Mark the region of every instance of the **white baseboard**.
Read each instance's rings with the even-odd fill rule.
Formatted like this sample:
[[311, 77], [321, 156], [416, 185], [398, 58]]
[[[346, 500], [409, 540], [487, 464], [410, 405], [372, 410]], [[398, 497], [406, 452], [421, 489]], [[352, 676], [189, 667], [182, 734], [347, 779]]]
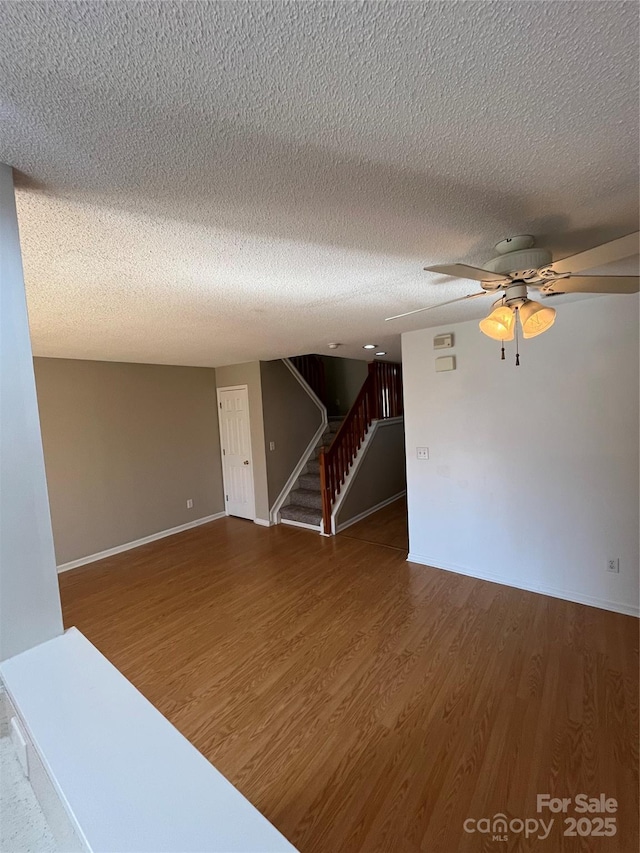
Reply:
[[356, 516], [346, 521], [339, 524], [336, 528], [336, 533], [339, 533], [370, 515], [376, 512], [406, 495], [406, 490], [404, 490], [362, 512]]
[[321, 531], [321, 525], [317, 526], [302, 522], [294, 521], [296, 520], [281, 519], [280, 523], [285, 525], [297, 527], [310, 530], [316, 532], [316, 533]]
[[437, 563], [422, 555], [410, 552], [406, 561], [483, 580], [576, 603], [594, 607], [630, 616], [640, 617], [640, 608], [632, 604], [625, 604], [598, 598], [573, 591], [558, 588], [544, 584], [530, 584], [516, 583], [501, 576], [491, 573], [473, 571], [469, 569], [452, 564], [446, 565]]
[[254, 521], [255, 524], [268, 527], [272, 526], [272, 522], [266, 519], [259, 518], [255, 518]]
[[130, 542], [59, 565], [57, 568], [58, 573], [70, 570], [123, 552], [175, 534], [216, 520], [227, 516], [225, 511], [208, 516], [150, 535], [149, 536]]

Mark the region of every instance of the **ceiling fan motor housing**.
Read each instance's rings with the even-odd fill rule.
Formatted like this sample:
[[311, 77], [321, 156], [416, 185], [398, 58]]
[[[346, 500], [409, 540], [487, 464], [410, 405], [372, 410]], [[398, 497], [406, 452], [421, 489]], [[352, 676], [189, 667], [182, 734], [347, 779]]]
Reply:
[[551, 253], [546, 249], [533, 247], [500, 255], [484, 264], [484, 269], [496, 273], [513, 274], [518, 273], [517, 278], [530, 279], [536, 276], [539, 268], [549, 265], [552, 261]]
[[506, 287], [503, 299], [505, 305], [513, 308], [522, 306], [527, 300], [527, 284], [515, 283]]

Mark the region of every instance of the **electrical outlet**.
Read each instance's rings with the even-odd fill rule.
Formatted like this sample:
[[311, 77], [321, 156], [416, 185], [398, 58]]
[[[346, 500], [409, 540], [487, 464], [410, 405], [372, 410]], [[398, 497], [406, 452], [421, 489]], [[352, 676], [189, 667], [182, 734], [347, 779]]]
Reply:
[[417, 455], [417, 459], [422, 460], [429, 460], [429, 447], [417, 447], [416, 449]]
[[270, 441], [269, 444], [269, 450], [271, 451], [275, 451], [276, 447], [276, 445], [275, 441]]
[[193, 500], [191, 499], [187, 499], [186, 503], [186, 507], [189, 509], [193, 508]]
[[608, 560], [607, 565], [607, 571], [613, 573], [619, 573], [619, 558], [613, 558]]

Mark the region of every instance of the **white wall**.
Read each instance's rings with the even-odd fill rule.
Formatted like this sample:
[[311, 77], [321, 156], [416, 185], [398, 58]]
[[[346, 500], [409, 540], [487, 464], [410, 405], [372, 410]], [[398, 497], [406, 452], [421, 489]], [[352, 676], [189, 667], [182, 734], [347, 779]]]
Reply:
[[12, 656], [61, 633], [62, 622], [38, 414], [11, 168], [0, 163], [0, 659]]
[[[507, 344], [507, 361], [499, 361], [500, 345], [481, 334], [476, 321], [403, 334], [402, 344], [405, 395], [410, 553], [413, 561], [629, 613], [638, 613], [639, 534], [638, 295], [601, 297], [559, 305], [555, 327], [540, 337], [520, 344], [521, 366], [514, 367], [514, 343]], [[435, 373], [433, 336], [446, 331], [455, 333], [456, 372]], [[607, 558], [620, 558], [620, 574], [606, 573]], [[417, 461], [416, 446], [429, 446], [430, 461]]]

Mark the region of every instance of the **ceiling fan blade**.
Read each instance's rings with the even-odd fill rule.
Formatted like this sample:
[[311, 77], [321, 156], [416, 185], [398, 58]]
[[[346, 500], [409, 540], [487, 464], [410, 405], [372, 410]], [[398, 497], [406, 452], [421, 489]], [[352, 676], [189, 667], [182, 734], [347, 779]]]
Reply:
[[430, 310], [463, 301], [476, 298], [482, 296], [487, 295], [489, 291], [483, 291], [481, 292], [461, 297], [438, 304], [417, 309], [397, 315], [391, 317], [385, 318], [385, 322], [401, 318], [422, 312]]
[[559, 279], [544, 286], [543, 293], [578, 293], [629, 294], [638, 292], [640, 288], [640, 277], [636, 276], [572, 276], [568, 278]]
[[594, 269], [619, 260], [638, 254], [640, 250], [640, 231], [625, 236], [555, 262], [549, 266], [557, 273], [576, 273], [588, 269]]
[[440, 265], [425, 267], [425, 271], [429, 271], [452, 276], [459, 278], [464, 278], [478, 281], [497, 282], [508, 284], [511, 282], [511, 277], [494, 273], [483, 269], [474, 267], [464, 264], [450, 264], [448, 265]]

